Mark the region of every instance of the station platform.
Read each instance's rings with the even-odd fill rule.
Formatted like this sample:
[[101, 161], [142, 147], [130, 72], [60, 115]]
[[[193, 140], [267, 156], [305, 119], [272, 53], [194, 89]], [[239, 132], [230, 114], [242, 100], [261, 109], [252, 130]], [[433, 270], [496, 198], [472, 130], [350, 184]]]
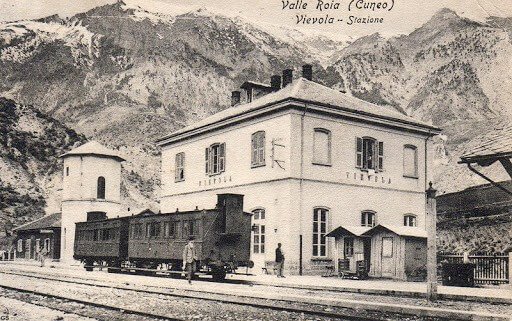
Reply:
[[[279, 278], [274, 275], [253, 275], [249, 276], [239, 275], [228, 275], [229, 279], [245, 280], [260, 285], [269, 285], [281, 287], [308, 289], [344, 292], [349, 292], [369, 294], [390, 295], [421, 298], [426, 297], [427, 285], [425, 282], [411, 282], [397, 281], [385, 279], [373, 279], [363, 280], [343, 279], [336, 277], [308, 276], [301, 276], [293, 275], [283, 278]], [[512, 286], [509, 284], [498, 286], [460, 287], [438, 285], [438, 298], [440, 299], [512, 304]]]
[[[248, 283], [256, 285], [264, 285], [285, 288], [305, 289], [329, 291], [334, 292], [344, 292], [420, 298], [426, 298], [427, 284], [424, 282], [408, 282], [385, 279], [372, 279], [362, 280], [344, 279], [337, 277], [307, 276], [290, 275], [283, 278], [279, 278], [274, 275], [259, 275], [227, 274], [226, 280], [239, 283]], [[489, 303], [497, 303], [512, 304], [512, 285], [468, 287], [443, 286], [438, 284], [438, 298], [442, 300], [469, 301]], [[45, 265], [45, 268], [54, 268], [57, 270], [78, 271], [81, 275], [84, 268], [80, 263], [76, 262], [70, 264], [62, 262], [52, 262], [48, 260]], [[18, 260], [16, 261], [0, 261], [0, 265], [3, 264], [15, 266], [35, 267], [39, 266], [39, 262], [32, 260]], [[243, 268], [240, 272], [246, 272]]]

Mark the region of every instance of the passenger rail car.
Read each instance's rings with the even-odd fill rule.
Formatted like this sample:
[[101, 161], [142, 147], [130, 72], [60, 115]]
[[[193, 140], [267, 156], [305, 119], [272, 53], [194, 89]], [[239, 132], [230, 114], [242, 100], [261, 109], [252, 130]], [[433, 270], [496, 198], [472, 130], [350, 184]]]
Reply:
[[216, 279], [223, 279], [227, 273], [238, 267], [253, 267], [250, 258], [251, 226], [251, 214], [243, 212], [243, 195], [233, 194], [219, 194], [216, 208], [210, 209], [160, 214], [146, 213], [128, 217], [109, 219], [97, 215], [89, 217], [87, 222], [76, 223], [75, 253], [74, 258], [85, 262], [86, 269], [90, 270], [94, 263], [100, 264], [104, 261], [110, 268], [119, 270], [124, 269], [143, 271], [156, 271], [158, 267], [165, 266], [167, 270], [180, 271], [183, 263], [182, 258], [183, 249], [190, 237], [194, 237], [194, 243], [198, 260], [198, 267], [200, 272], [211, 274]]

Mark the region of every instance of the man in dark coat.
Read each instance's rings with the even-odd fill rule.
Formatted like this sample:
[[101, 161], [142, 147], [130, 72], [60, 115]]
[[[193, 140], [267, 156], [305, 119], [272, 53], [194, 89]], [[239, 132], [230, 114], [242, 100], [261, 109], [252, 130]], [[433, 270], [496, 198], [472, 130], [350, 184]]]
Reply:
[[282, 277], [282, 278], [286, 277], [283, 275], [284, 259], [285, 260], [284, 252], [281, 247], [283, 245], [280, 243], [278, 243], [278, 246], [275, 251], [276, 259], [275, 258], [277, 270], [277, 277]]

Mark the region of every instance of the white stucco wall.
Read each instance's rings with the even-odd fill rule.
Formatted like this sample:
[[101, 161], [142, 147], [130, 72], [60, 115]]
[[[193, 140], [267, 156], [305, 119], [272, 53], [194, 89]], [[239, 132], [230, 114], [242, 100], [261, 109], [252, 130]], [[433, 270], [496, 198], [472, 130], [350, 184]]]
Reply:
[[[120, 215], [120, 195], [121, 163], [115, 159], [103, 157], [71, 155], [64, 158], [63, 186], [62, 193], [61, 211], [62, 215], [61, 228], [61, 261], [66, 262], [73, 262], [73, 248], [75, 233], [75, 223], [86, 221], [87, 217], [87, 212], [96, 211], [106, 212], [108, 217], [115, 217]], [[105, 177], [105, 200], [97, 200], [97, 181], [100, 176]], [[67, 175], [66, 168], [69, 168], [69, 175]]]
[[[328, 232], [341, 225], [360, 225], [361, 211], [368, 210], [375, 211], [377, 224], [403, 225], [403, 215], [409, 213], [416, 214], [418, 228], [425, 228], [425, 185], [430, 177], [430, 173], [425, 177], [425, 137], [420, 135], [394, 129], [379, 127], [370, 124], [332, 118], [289, 110], [270, 117], [250, 121], [162, 147], [162, 191], [161, 206], [162, 212], [193, 209], [197, 206], [201, 209], [215, 206], [217, 193], [237, 193], [245, 195], [244, 210], [251, 211], [255, 208], [264, 208], [266, 212], [266, 254], [252, 255], [257, 267], [263, 266], [265, 260], [274, 260], [274, 251], [278, 242], [283, 243], [287, 269], [298, 270], [300, 251], [300, 235], [302, 235], [302, 263], [306, 273], [312, 264], [312, 231], [313, 209], [317, 207], [329, 208]], [[363, 171], [355, 167], [355, 138], [369, 136], [384, 142], [384, 171], [379, 173]], [[226, 143], [226, 172], [216, 176], [206, 176], [204, 166], [204, 151], [211, 143]], [[315, 127], [327, 129], [331, 132], [331, 166], [313, 165], [313, 135]], [[251, 134], [260, 130], [266, 131], [266, 167], [251, 168]], [[418, 153], [418, 178], [409, 178], [403, 176], [403, 149], [405, 144], [416, 145]], [[185, 181], [174, 183], [174, 165], [175, 153], [185, 152]], [[276, 158], [285, 161], [283, 170], [277, 166], [271, 167], [271, 138], [279, 138], [283, 147], [276, 147]], [[328, 239], [328, 258], [336, 258], [334, 240]], [[429, 155], [428, 162], [433, 162]]]

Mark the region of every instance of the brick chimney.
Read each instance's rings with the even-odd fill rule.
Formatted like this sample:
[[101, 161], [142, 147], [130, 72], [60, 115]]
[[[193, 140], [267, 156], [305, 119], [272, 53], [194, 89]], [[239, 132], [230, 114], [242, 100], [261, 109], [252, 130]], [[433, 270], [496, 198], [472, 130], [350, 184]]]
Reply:
[[291, 69], [285, 69], [284, 71], [283, 69], [282, 84], [282, 88], [284, 88], [291, 83], [292, 83], [293, 79], [293, 70]]
[[271, 77], [271, 85], [272, 91], [276, 91], [280, 89], [281, 89], [281, 76], [279, 75], [274, 75], [272, 76]]
[[239, 91], [232, 91], [231, 100], [231, 105], [232, 107], [237, 105], [240, 104], [241, 96], [241, 92]]
[[312, 80], [312, 65], [308, 64], [306, 64], [302, 66], [302, 77], [310, 81]]

